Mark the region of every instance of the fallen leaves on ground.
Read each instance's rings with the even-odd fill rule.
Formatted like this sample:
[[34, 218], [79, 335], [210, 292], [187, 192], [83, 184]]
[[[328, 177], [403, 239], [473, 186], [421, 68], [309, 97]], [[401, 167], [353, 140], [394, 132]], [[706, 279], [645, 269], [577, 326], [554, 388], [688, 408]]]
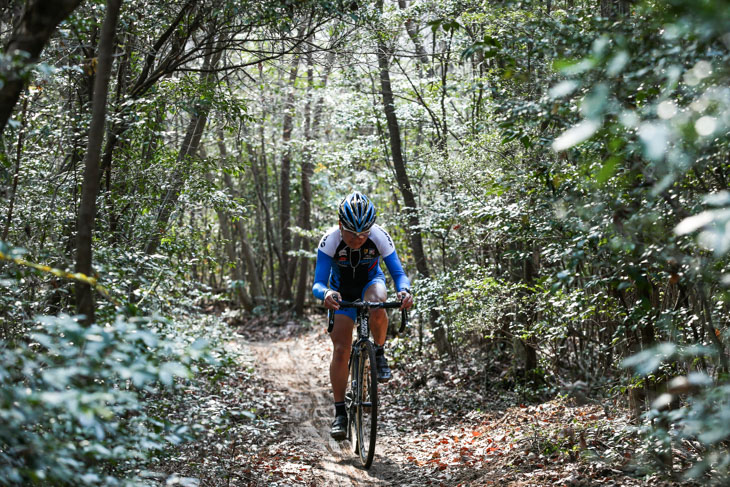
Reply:
[[[625, 486], [696, 485], [665, 482], [657, 476], [643, 475], [633, 459], [638, 440], [626, 412], [619, 403], [598, 403], [579, 406], [566, 399], [553, 399], [545, 402], [526, 404], [514, 393], [479, 375], [479, 358], [461, 356], [458, 366], [436, 360], [399, 363], [394, 380], [382, 387], [383, 417], [380, 430], [385, 434], [379, 443], [384, 447], [384, 454], [393, 459], [402, 458], [404, 485], [465, 486], [497, 485], [504, 486], [586, 486], [590, 485]], [[420, 387], [414, 387], [412, 382], [421, 383]], [[413, 381], [416, 376], [428, 378]]]
[[[381, 405], [375, 464], [368, 474], [371, 482], [359, 481], [367, 485], [428, 486], [619, 486], [623, 487], [697, 485], [663, 480], [656, 475], [642, 473], [640, 460], [636, 454], [638, 439], [620, 403], [595, 401], [579, 406], [564, 398], [528, 402], [499, 382], [499, 367], [485, 368], [479, 355], [460, 356], [458, 363], [430, 357], [414, 358], [413, 351], [403, 351], [397, 342], [388, 349], [395, 378], [379, 388]], [[276, 377], [262, 378], [246, 349], [245, 341], [233, 338], [229, 344], [237, 359], [228, 376], [220, 380], [217, 393], [197, 391], [187, 399], [198, 404], [190, 418], [227, 413], [237, 419], [218, 429], [209, 430], [202, 441], [183, 447], [175, 460], [167, 465], [169, 470], [201, 479], [200, 485], [292, 486], [321, 484], [322, 459], [313, 453], [311, 438], [293, 437], [288, 430], [287, 403], [293, 400], [276, 382]], [[248, 341], [270, 342], [284, 339], [288, 346], [306, 347], [319, 354], [332, 349], [327, 336], [318, 328], [312, 332], [283, 316], [272, 322], [261, 319], [238, 324], [237, 331]], [[326, 369], [303, 364], [321, 377], [320, 385], [327, 383]]]

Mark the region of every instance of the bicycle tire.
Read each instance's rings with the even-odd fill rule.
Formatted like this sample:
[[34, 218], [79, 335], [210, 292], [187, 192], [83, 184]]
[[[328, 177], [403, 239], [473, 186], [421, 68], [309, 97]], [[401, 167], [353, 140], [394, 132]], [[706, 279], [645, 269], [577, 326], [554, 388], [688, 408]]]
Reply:
[[369, 341], [364, 341], [359, 348], [356, 368], [358, 377], [357, 382], [357, 396], [355, 400], [356, 409], [355, 420], [357, 435], [357, 443], [356, 450], [363, 466], [366, 470], [371, 466], [374, 458], [377, 430], [378, 395], [377, 390], [377, 370], [375, 364], [375, 352], [373, 344]]
[[346, 439], [350, 441], [353, 447], [355, 453], [357, 453], [357, 445], [355, 429], [356, 404], [355, 400], [356, 394], [355, 388], [357, 377], [357, 355], [352, 351], [349, 363], [348, 382], [346, 386], [345, 401], [348, 416], [348, 420], [346, 434]]

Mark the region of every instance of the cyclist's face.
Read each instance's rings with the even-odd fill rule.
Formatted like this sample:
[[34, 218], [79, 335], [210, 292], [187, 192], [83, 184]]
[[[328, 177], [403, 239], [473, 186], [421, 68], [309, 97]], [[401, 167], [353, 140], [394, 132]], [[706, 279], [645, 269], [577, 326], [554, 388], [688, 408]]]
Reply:
[[370, 234], [370, 231], [363, 232], [359, 233], [355, 233], [344, 229], [340, 223], [340, 229], [342, 237], [345, 242], [347, 246], [353, 249], [357, 249], [361, 247], [367, 240]]

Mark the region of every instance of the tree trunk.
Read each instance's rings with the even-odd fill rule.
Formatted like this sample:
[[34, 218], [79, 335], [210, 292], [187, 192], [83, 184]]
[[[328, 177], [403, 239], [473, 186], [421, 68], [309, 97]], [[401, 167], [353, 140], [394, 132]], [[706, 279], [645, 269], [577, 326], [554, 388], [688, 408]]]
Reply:
[[0, 241], [6, 241], [8, 236], [13, 215], [15, 201], [17, 193], [17, 188], [19, 179], [20, 165], [21, 159], [27, 124], [27, 117], [28, 97], [27, 95], [23, 103], [22, 114], [22, 124], [18, 136], [16, 151], [16, 158], [8, 208], [5, 224]]
[[[148, 255], [156, 253], [159, 247], [162, 237], [166, 232], [169, 220], [176, 206], [188, 175], [188, 164], [190, 159], [196, 156], [208, 117], [210, 106], [201, 99], [197, 104], [196, 109], [189, 122], [177, 160], [178, 166], [173, 176], [173, 180], [161, 203], [156, 223], [156, 230], [146, 245], [145, 251]], [[201, 86], [213, 89], [211, 86], [215, 79], [214, 69], [222, 57], [222, 50], [211, 47], [206, 54], [201, 73]]]
[[[254, 307], [254, 303], [243, 282], [244, 281], [241, 267], [238, 263], [238, 257], [235, 250], [235, 240], [231, 230], [231, 223], [232, 219], [228, 213], [222, 210], [216, 208], [216, 212], [219, 221], [219, 225], [225, 245], [226, 256], [231, 264], [230, 270], [232, 279], [236, 283], [234, 289], [240, 303], [248, 312], [252, 312]], [[214, 179], [209, 173], [206, 178], [210, 181]]]
[[[312, 195], [310, 179], [313, 173], [313, 169], [311, 149], [311, 141], [316, 138], [320, 124], [324, 101], [324, 96], [318, 96], [310, 122], [311, 94], [308, 95], [305, 110], [305, 138], [307, 142], [303, 156], [301, 180], [302, 189], [299, 226], [306, 230], [311, 230], [311, 199]], [[300, 258], [299, 273], [295, 303], [295, 311], [298, 316], [303, 315], [304, 303], [309, 287], [308, 276], [311, 263], [308, 259]], [[322, 89], [326, 88], [328, 79], [334, 60], [334, 50], [328, 54], [325, 64], [325, 69], [322, 79]], [[313, 87], [312, 56], [307, 55], [308, 69], [307, 73], [308, 83], [308, 94]], [[303, 249], [306, 243], [306, 239], [300, 239], [299, 249]]]
[[[418, 26], [414, 20], [409, 15], [404, 22], [406, 29], [406, 31], [412, 42], [416, 51], [416, 57], [419, 63], [427, 67], [427, 76], [429, 77], [433, 76], [433, 68], [430, 63], [429, 56], [419, 37]], [[398, 5], [401, 10], [407, 9], [406, 0], [398, 0]]]
[[[522, 274], [519, 279], [526, 287], [519, 290], [517, 294], [520, 298], [520, 304], [519, 309], [515, 311], [518, 319], [524, 326], [528, 330], [533, 328], [534, 317], [534, 313], [530, 306], [530, 297], [533, 293], [532, 289], [536, 276], [535, 249], [528, 249], [526, 244], [523, 244], [521, 249], [524, 256], [525, 256], [521, 263]], [[515, 348], [522, 351], [515, 354], [516, 365], [514, 369], [521, 370], [525, 379], [532, 380], [541, 380], [541, 377], [535, 374], [535, 370], [538, 364], [537, 349], [538, 345], [535, 336], [525, 340], [514, 336], [518, 343]]]
[[[270, 284], [269, 288], [272, 297], [276, 290], [275, 285], [274, 261], [278, 259], [279, 265], [282, 265], [282, 259], [280, 250], [274, 238], [274, 232], [270, 209], [267, 200], [267, 175], [264, 131], [263, 122], [259, 124], [259, 135], [261, 142], [261, 158], [262, 168], [258, 167], [257, 155], [251, 143], [246, 143], [254, 184], [254, 189], [258, 200], [260, 211], [263, 215], [264, 243], [268, 251], [265, 253], [268, 257], [266, 264], [268, 269]], [[265, 120], [265, 115], [261, 114], [261, 120]], [[262, 277], [266, 274], [263, 269], [261, 273]]]
[[[307, 54], [307, 84], [306, 101], [304, 111], [304, 137], [307, 142], [302, 155], [301, 180], [301, 197], [298, 221], [298, 225], [301, 229], [308, 230], [311, 224], [311, 184], [310, 179], [313, 172], [313, 166], [311, 160], [311, 142], [312, 138], [311, 103], [313, 79], [313, 70], [311, 54]], [[299, 272], [295, 302], [295, 313], [299, 316], [303, 315], [304, 298], [306, 294], [308, 275], [308, 260], [300, 256], [299, 260]], [[297, 235], [295, 239], [294, 249], [302, 250], [305, 239]], [[290, 275], [294, 275], [292, 269], [297, 260], [293, 259], [290, 268]]]
[[27, 3], [21, 19], [19, 23], [14, 30], [4, 51], [5, 56], [13, 58], [18, 57], [20, 52], [27, 53], [27, 58], [17, 67], [9, 63], [4, 63], [4, 67], [0, 71], [0, 78], [4, 82], [0, 88], [0, 134], [2, 134], [24, 87], [29, 66], [36, 63], [44, 47], [60, 22], [67, 18], [80, 4], [82, 0], [35, 0]]
[[254, 302], [258, 299], [259, 301], [263, 301], [266, 297], [261, 278], [256, 265], [257, 260], [250, 243], [247, 238], [245, 230], [240, 219], [234, 222], [241, 245], [241, 248], [246, 264], [248, 280]]
[[[112, 65], [115, 33], [122, 0], [107, 0], [107, 8], [100, 36], [97, 69], [94, 85], [92, 105], [92, 118], [88, 137], [82, 193], [77, 226], [77, 248], [76, 271], [88, 276], [92, 275], [92, 236], [96, 211], [96, 202], [99, 186], [99, 165], [101, 149], [104, 133], [107, 98]], [[76, 286], [77, 312], [84, 315], [86, 324], [94, 323], [94, 302], [92, 290], [88, 284], [79, 282]]]
[[291, 175], [291, 151], [290, 144], [293, 127], [295, 87], [299, 63], [299, 55], [294, 55], [291, 63], [289, 75], [289, 90], [285, 103], [282, 136], [283, 153], [281, 161], [280, 175], [279, 210], [282, 260], [279, 270], [279, 296], [285, 300], [292, 300], [292, 276], [289, 267], [289, 261], [293, 259], [287, 254], [291, 248], [291, 197], [290, 193], [291, 187], [290, 179]]
[[399, 125], [395, 111], [394, 98], [391, 87], [386, 49], [383, 43], [379, 41], [378, 52], [378, 59], [380, 71], [381, 91], [386, 119], [392, 157], [398, 186], [406, 205], [405, 210], [408, 216], [408, 221], [410, 226], [409, 235], [417, 269], [424, 277], [428, 277], [429, 273], [424, 253], [416, 202], [405, 167]]
[[[263, 286], [256, 265], [256, 260], [250, 245], [246, 238], [246, 234], [240, 219], [237, 219], [234, 224], [240, 243], [246, 266], [249, 287], [252, 297], [252, 301], [264, 297]], [[224, 183], [234, 197], [238, 197], [239, 193], [234, 186], [233, 182], [229, 174], [222, 171]], [[228, 155], [226, 145], [225, 145], [222, 131], [219, 131], [219, 141], [218, 145], [221, 156], [225, 159]], [[237, 268], [237, 258], [231, 262]], [[226, 215], [229, 222], [232, 221], [230, 215]]]
[[622, 16], [628, 16], [630, 13], [630, 8], [633, 0], [600, 0], [600, 8], [601, 16], [615, 19]]
[[[125, 123], [118, 122], [111, 124], [107, 132], [106, 143], [101, 162], [101, 178], [106, 174], [106, 192], [110, 191], [112, 163], [113, 152], [119, 136], [127, 127]], [[118, 115], [119, 106], [127, 87], [128, 77], [127, 73], [131, 69], [132, 45], [131, 39], [127, 39], [125, 52], [119, 63], [117, 74], [117, 82], [115, 98], [114, 102], [117, 108], [117, 113], [114, 115]], [[120, 117], [116, 116], [113, 118], [117, 119]]]
[[[390, 143], [391, 154], [396, 175], [396, 180], [404, 201], [409, 226], [408, 233], [417, 270], [421, 276], [427, 278], [430, 274], [424, 252], [417, 205], [406, 170], [402, 149], [400, 130], [395, 110], [395, 103], [390, 81], [389, 70], [388, 49], [382, 37], [378, 37], [377, 48], [377, 55], [380, 74], [381, 90]], [[448, 338], [444, 327], [435, 327], [434, 334], [437, 349], [441, 354], [448, 353], [449, 347]], [[377, 5], [378, 10], [382, 12], [382, 0], [378, 0]], [[432, 325], [436, 322], [432, 312]]]

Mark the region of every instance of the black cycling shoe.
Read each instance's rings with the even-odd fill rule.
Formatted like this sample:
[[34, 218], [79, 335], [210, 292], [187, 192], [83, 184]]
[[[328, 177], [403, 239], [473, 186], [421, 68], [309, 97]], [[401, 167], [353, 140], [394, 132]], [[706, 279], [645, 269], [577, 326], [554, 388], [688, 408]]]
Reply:
[[392, 377], [391, 369], [389, 367], [387, 360], [384, 355], [376, 355], [376, 362], [377, 374], [378, 382], [385, 382], [389, 381]]
[[347, 435], [347, 431], [348, 419], [346, 415], [337, 415], [334, 420], [331, 427], [330, 432], [331, 437], [337, 441], [341, 441], [345, 439]]

